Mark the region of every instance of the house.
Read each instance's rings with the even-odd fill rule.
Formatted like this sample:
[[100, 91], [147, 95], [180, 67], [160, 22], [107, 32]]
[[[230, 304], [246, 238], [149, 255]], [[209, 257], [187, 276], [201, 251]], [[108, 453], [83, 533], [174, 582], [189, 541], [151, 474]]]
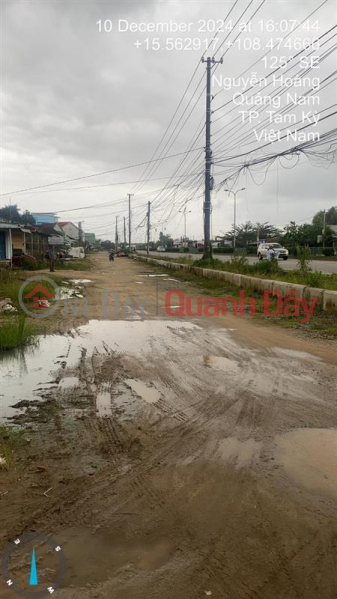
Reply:
[[57, 214], [53, 212], [35, 212], [31, 214], [34, 218], [37, 225], [44, 224], [52, 224], [57, 222], [59, 217], [55, 215]]
[[72, 222], [68, 221], [58, 221], [57, 224], [62, 230], [65, 235], [70, 238], [74, 243], [75, 240], [78, 244], [81, 240], [81, 232], [80, 228], [73, 224]]
[[30, 225], [29, 228], [31, 232], [31, 237], [26, 240], [26, 253], [32, 255], [38, 260], [42, 260], [49, 248], [49, 239], [52, 237], [57, 238], [61, 241], [62, 245], [66, 243], [66, 238], [61, 228], [56, 224], [50, 224]]
[[0, 261], [11, 261], [13, 256], [13, 250], [21, 250], [25, 253], [28, 240], [31, 234], [31, 232], [28, 227], [18, 224], [12, 223], [5, 221], [0, 221]]

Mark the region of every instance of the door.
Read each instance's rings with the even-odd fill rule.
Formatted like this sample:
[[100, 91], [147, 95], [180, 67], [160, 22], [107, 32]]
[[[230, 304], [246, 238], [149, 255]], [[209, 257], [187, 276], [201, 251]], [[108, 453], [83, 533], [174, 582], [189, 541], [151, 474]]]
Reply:
[[5, 260], [6, 258], [6, 252], [5, 233], [0, 231], [0, 260]]

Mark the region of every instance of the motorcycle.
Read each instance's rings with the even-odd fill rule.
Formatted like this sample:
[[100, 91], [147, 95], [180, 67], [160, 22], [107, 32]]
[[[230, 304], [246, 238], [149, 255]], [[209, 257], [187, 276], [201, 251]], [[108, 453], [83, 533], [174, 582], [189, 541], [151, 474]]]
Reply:
[[110, 263], [112, 261], [114, 261], [114, 254], [112, 251], [109, 255], [109, 259]]

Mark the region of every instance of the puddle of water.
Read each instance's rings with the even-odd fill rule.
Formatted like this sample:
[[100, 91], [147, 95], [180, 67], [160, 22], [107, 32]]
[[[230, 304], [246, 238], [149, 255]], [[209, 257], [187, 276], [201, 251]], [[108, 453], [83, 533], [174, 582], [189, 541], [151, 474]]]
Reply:
[[141, 408], [139, 398], [134, 396], [131, 390], [122, 383], [113, 389], [112, 399], [114, 408], [118, 409], [119, 416], [123, 418], [132, 418], [139, 412]]
[[272, 349], [274, 352], [279, 355], [284, 356], [291, 358], [300, 359], [310, 360], [321, 361], [321, 358], [318, 357], [309, 353], [303, 351], [284, 349], [286, 348], [279, 348], [277, 347]]
[[164, 277], [168, 275], [165, 273], [162, 274], [139, 274], [139, 276], [146, 277], [151, 277], [149, 278], [158, 277]]
[[135, 379], [127, 379], [124, 381], [126, 385], [130, 386], [133, 391], [144, 400], [149, 403], [156, 403], [160, 399], [161, 395], [155, 387], [150, 386], [146, 385], [143, 381]]
[[314, 429], [306, 428], [293, 431], [276, 437], [276, 442], [275, 459], [284, 469], [288, 477], [296, 484], [311, 492], [337, 497], [337, 430], [323, 429]]
[[100, 417], [109, 416], [112, 414], [111, 393], [108, 391], [103, 391], [99, 393], [98, 392], [96, 399], [96, 408], [98, 411], [98, 416]]
[[78, 377], [65, 377], [60, 380], [59, 385], [60, 389], [67, 389], [75, 387], [79, 385], [79, 381]]
[[145, 284], [142, 282], [136, 281], [136, 284]]
[[223, 440], [219, 443], [215, 457], [230, 463], [235, 464], [235, 467], [239, 469], [246, 466], [250, 465], [253, 460], [259, 456], [262, 447], [262, 443], [258, 442], [253, 439], [249, 439], [244, 441], [241, 441], [234, 437], [230, 437]]
[[168, 346], [183, 350], [188, 332], [201, 329], [196, 324], [165, 320], [142, 320], [126, 320], [106, 321], [92, 320], [87, 324], [80, 327], [69, 335], [51, 335], [36, 337], [36, 344], [27, 347], [2, 354], [0, 361], [0, 389], [4, 391], [4, 396], [0, 398], [0, 418], [7, 418], [15, 415], [15, 410], [10, 406], [24, 399], [31, 400], [41, 398], [42, 392], [45, 396], [55, 385], [55, 379], [60, 369], [65, 365], [73, 371], [78, 365], [84, 348], [90, 356], [95, 349], [99, 352], [106, 354], [107, 348], [113, 351], [146, 357], [147, 353], [154, 352], [158, 357], [165, 354]]

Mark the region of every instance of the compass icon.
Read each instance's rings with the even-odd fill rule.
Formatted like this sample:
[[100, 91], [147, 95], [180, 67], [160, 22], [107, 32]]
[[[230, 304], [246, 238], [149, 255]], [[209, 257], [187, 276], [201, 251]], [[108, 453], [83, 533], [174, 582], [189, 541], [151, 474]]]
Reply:
[[34, 599], [38, 599], [52, 595], [60, 586], [64, 579], [66, 571], [66, 562], [64, 553], [61, 546], [50, 535], [44, 534], [29, 533], [21, 536], [8, 544], [3, 554], [1, 569], [2, 576], [8, 588], [14, 593], [20, 596]]

